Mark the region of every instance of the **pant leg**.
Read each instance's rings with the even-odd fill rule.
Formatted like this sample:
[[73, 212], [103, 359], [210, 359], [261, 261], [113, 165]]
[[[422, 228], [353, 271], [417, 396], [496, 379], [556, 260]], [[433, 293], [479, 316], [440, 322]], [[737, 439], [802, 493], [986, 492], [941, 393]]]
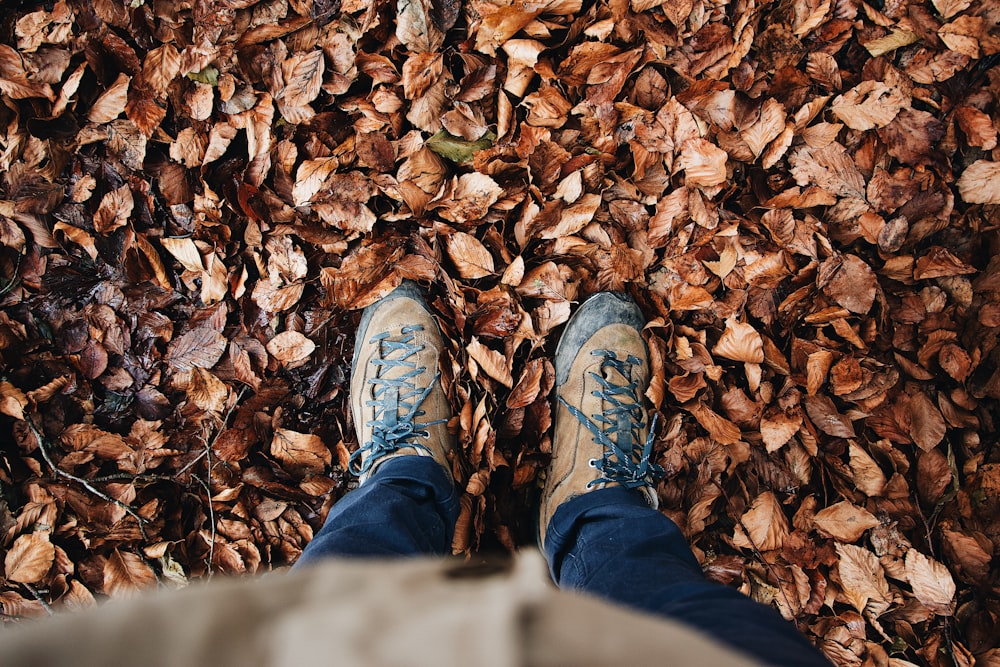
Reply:
[[558, 508], [548, 526], [544, 548], [553, 579], [560, 587], [576, 589], [634, 608], [672, 619], [694, 627], [726, 644], [773, 665], [827, 666], [831, 664], [795, 628], [774, 610], [743, 595], [734, 589], [707, 580], [679, 528], [663, 514], [649, 507], [638, 492], [617, 487], [593, 491], [568, 501]]
[[321, 529], [304, 550], [295, 567], [329, 556], [352, 557], [389, 557], [449, 553], [459, 508], [459, 495], [451, 479], [433, 458], [421, 456], [402, 456], [385, 461], [365, 483], [335, 503]]

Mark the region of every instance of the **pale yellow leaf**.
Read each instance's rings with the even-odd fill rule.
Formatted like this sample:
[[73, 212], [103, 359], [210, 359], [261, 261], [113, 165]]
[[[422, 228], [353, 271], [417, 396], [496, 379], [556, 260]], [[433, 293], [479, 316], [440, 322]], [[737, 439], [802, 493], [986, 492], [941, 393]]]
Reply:
[[184, 268], [190, 271], [201, 272], [203, 269], [203, 260], [193, 240], [189, 237], [180, 238], [172, 237], [164, 237], [159, 240], [161, 244]]

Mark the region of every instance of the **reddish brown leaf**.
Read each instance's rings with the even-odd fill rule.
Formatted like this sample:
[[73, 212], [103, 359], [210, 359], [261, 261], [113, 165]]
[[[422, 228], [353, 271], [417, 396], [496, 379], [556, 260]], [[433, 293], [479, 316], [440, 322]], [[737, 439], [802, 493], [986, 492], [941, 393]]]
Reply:
[[6, 578], [12, 581], [28, 584], [38, 582], [49, 570], [52, 565], [55, 554], [54, 545], [50, 542], [48, 533], [42, 532], [34, 532], [29, 534], [19, 536], [5, 555], [4, 566]]
[[152, 588], [156, 586], [156, 576], [152, 569], [141, 557], [134, 553], [115, 549], [108, 556], [104, 566], [103, 575], [103, 585], [105, 594], [115, 597], [131, 597], [143, 590]]

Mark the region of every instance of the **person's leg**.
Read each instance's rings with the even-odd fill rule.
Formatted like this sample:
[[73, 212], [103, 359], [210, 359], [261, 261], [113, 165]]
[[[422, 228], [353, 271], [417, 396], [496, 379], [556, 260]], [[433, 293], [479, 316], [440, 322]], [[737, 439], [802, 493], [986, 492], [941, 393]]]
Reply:
[[366, 483], [334, 504], [323, 527], [306, 547], [296, 565], [306, 564], [328, 556], [358, 557], [363, 556], [387, 557], [432, 554], [444, 555], [450, 552], [455, 522], [459, 511], [458, 493], [451, 479], [440, 465], [430, 457], [405, 456], [386, 461]]
[[596, 490], [569, 500], [556, 510], [546, 534], [545, 552], [553, 579], [559, 587], [583, 591], [617, 603], [685, 623], [726, 644], [773, 665], [829, 666], [828, 662], [791, 623], [784, 620], [775, 610], [754, 601], [734, 589], [707, 580], [679, 528], [667, 517], [650, 507], [640, 493], [620, 487]]
[[765, 662], [782, 665], [828, 665], [820, 653], [773, 610], [755, 602], [732, 589], [707, 581], [678, 527], [658, 510], [653, 481], [664, 473], [652, 460], [652, 427], [641, 402], [650, 377], [649, 355], [640, 333], [646, 321], [638, 308], [625, 294], [601, 293], [584, 302], [567, 325], [555, 354], [556, 381], [552, 457], [540, 506], [539, 539], [550, 565], [552, 576], [558, 586], [580, 590], [630, 607], [686, 623]]
[[452, 411], [439, 380], [438, 361], [444, 340], [416, 285], [406, 281], [389, 295], [365, 309], [357, 332], [351, 379], [351, 410], [360, 445], [349, 461], [349, 471], [360, 478], [360, 487], [335, 503], [323, 527], [306, 548], [296, 565], [305, 564], [326, 556], [398, 556], [448, 553], [459, 507], [448, 456], [454, 446], [454, 436], [446, 429]]

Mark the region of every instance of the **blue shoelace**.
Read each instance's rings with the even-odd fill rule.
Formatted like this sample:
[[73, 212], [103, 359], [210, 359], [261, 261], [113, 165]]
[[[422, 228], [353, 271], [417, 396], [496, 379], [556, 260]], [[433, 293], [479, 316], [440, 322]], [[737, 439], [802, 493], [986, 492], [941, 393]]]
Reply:
[[[643, 428], [642, 409], [638, 394], [638, 380], [632, 380], [632, 367], [640, 365], [641, 361], [632, 354], [622, 361], [612, 350], [599, 349], [592, 351], [593, 355], [602, 357], [600, 374], [593, 372], [589, 373], [599, 384], [601, 389], [591, 392], [609, 406], [602, 412], [589, 417], [559, 396], [559, 400], [581, 424], [593, 434], [595, 443], [603, 447], [602, 459], [591, 459], [589, 465], [601, 472], [602, 476], [588, 484], [588, 488], [607, 483], [616, 483], [626, 488], [634, 489], [648, 486], [665, 474], [663, 468], [651, 461], [656, 418], [655, 414], [644, 442], [639, 437], [639, 432]], [[616, 384], [604, 378], [603, 373], [607, 367], [612, 368], [625, 380], [625, 384]], [[627, 397], [630, 401], [624, 402], [620, 397]]]
[[[375, 408], [374, 418], [367, 425], [372, 428], [371, 439], [363, 444], [350, 457], [348, 469], [357, 476], [364, 476], [378, 460], [404, 447], [412, 447], [431, 456], [428, 447], [414, 441], [419, 437], [430, 437], [427, 428], [448, 421], [444, 419], [418, 424], [415, 420], [426, 413], [419, 408], [441, 376], [438, 370], [429, 384], [422, 389], [415, 386], [414, 379], [427, 371], [426, 367], [419, 367], [410, 358], [425, 348], [414, 343], [414, 332], [424, 330], [421, 325], [402, 327], [399, 339], [391, 340], [389, 331], [370, 338], [370, 343], [379, 345], [379, 356], [370, 362], [382, 370], [367, 382], [375, 387], [373, 400], [366, 401], [366, 406]], [[381, 375], [397, 368], [410, 369], [395, 378], [386, 378]]]

